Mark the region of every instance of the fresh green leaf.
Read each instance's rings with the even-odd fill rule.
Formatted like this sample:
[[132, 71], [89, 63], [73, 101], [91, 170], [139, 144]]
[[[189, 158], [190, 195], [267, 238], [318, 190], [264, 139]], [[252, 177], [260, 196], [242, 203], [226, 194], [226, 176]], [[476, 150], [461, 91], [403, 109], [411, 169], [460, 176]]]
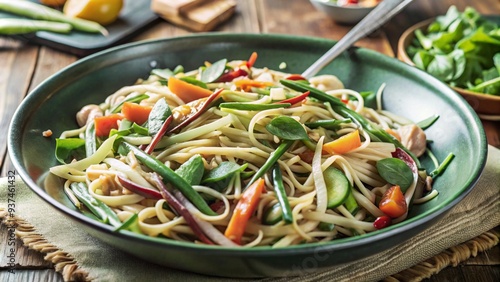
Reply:
[[270, 123], [266, 125], [266, 129], [272, 134], [284, 140], [304, 140], [309, 138], [303, 126], [299, 122], [292, 118], [287, 116], [279, 116], [272, 119]]
[[439, 79], [446, 82], [452, 79], [454, 75], [454, 63], [453, 58], [450, 57], [446, 55], [436, 55], [433, 60], [429, 63], [427, 70], [430, 74]]
[[377, 161], [376, 166], [379, 173], [381, 177], [389, 183], [395, 185], [399, 185], [402, 191], [405, 192], [408, 187], [412, 184], [413, 180], [413, 174], [411, 170], [405, 162], [400, 159], [396, 158], [385, 158]]

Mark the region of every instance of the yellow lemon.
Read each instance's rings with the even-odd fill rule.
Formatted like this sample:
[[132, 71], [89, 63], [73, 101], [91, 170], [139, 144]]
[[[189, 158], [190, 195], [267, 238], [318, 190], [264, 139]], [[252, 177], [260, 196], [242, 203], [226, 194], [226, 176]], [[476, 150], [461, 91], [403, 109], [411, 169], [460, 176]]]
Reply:
[[64, 6], [63, 11], [68, 16], [80, 18], [96, 22], [102, 25], [106, 25], [111, 23], [116, 20], [123, 6], [123, 0], [67, 0]]

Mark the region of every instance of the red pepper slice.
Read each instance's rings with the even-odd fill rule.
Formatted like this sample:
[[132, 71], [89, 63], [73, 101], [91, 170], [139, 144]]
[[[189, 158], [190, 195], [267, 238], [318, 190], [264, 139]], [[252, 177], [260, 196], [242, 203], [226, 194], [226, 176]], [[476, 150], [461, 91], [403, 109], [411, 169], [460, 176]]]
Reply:
[[303, 80], [307, 81], [308, 80], [301, 75], [297, 74], [292, 74], [287, 77], [284, 79], [289, 80], [298, 81]]
[[287, 99], [275, 102], [276, 104], [280, 104], [287, 103], [292, 104], [292, 105], [302, 101], [306, 99], [310, 93], [310, 91], [307, 91], [303, 93], [294, 97]]
[[240, 68], [234, 70], [223, 74], [215, 81], [220, 82], [230, 82], [234, 80], [235, 78], [248, 75], [248, 72], [242, 69], [238, 69]]

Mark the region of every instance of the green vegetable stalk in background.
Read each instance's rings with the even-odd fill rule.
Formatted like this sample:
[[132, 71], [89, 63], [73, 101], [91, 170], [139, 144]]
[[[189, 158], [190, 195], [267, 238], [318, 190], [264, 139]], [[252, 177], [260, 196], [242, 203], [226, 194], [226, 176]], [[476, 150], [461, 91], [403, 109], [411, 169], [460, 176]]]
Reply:
[[415, 31], [415, 38], [406, 51], [417, 67], [429, 73], [435, 77], [452, 86], [478, 92], [496, 95], [500, 95], [500, 28], [498, 24], [479, 14], [475, 9], [468, 7], [461, 13], [455, 6], [451, 6], [445, 15], [439, 16], [424, 30], [419, 29]]

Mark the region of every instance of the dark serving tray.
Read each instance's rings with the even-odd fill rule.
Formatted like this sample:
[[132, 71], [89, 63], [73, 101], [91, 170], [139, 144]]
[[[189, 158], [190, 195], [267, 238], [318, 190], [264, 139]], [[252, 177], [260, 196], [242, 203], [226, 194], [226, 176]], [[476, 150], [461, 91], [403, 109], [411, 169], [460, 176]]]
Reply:
[[[72, 31], [68, 34], [61, 34], [43, 31], [22, 35], [15, 35], [14, 38], [37, 44], [48, 46], [52, 48], [80, 56], [84, 56], [124, 42], [144, 28], [155, 21], [159, 18], [150, 8], [151, 0], [124, 0], [124, 5], [119, 17], [114, 23], [105, 26], [110, 34], [106, 36], [99, 34], [95, 34], [76, 31]], [[0, 11], [0, 18], [11, 17], [18, 17], [18, 16]]]

